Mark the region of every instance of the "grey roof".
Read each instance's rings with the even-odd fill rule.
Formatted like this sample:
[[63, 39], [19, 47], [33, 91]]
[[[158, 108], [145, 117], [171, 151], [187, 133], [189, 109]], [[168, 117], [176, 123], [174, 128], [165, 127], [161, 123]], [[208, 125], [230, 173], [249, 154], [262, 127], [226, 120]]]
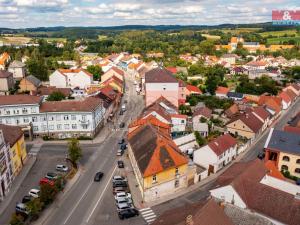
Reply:
[[277, 150], [288, 153], [300, 155], [300, 135], [295, 133], [288, 132], [279, 130], [271, 130], [272, 133], [270, 133], [271, 136], [269, 141], [265, 147], [268, 149], [272, 149]]
[[0, 78], [9, 78], [7, 77], [13, 76], [13, 74], [5, 70], [0, 70]]
[[14, 68], [25, 67], [25, 64], [20, 61], [14, 60], [11, 64], [10, 62], [9, 68]]
[[28, 75], [30, 76], [25, 77], [25, 79], [32, 83], [34, 86], [39, 87], [41, 85], [41, 81], [39, 79], [32, 75]]
[[228, 92], [227, 95], [229, 98], [238, 98], [242, 99], [243, 98], [243, 94], [242, 93], [234, 92]]

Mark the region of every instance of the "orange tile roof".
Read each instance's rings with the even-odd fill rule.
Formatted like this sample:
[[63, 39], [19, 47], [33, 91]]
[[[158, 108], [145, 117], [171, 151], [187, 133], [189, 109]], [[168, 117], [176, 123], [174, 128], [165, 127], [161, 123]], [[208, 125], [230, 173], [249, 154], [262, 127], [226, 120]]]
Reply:
[[5, 53], [1, 54], [0, 59], [0, 65], [5, 65], [5, 64], [8, 60], [10, 56], [7, 52], [3, 52]]
[[238, 43], [238, 41], [237, 37], [231, 37], [231, 41], [229, 42], [234, 43]]
[[124, 76], [124, 71], [114, 66], [115, 67], [110, 68], [109, 71], [112, 70], [121, 75]]
[[281, 180], [285, 180], [285, 178], [280, 171], [279, 172], [276, 166], [274, 161], [269, 160], [265, 162], [265, 166], [268, 170], [268, 175], [269, 175], [276, 178]]
[[178, 118], [187, 119], [187, 115], [177, 114], [171, 114], [171, 117]]
[[227, 94], [229, 92], [229, 88], [220, 86], [218, 86], [216, 92], [218, 94]]
[[186, 85], [186, 89], [192, 94], [202, 94], [202, 92], [197, 86], [191, 85]]
[[264, 95], [260, 96], [258, 103], [260, 105], [266, 105], [266, 106], [271, 108], [272, 109], [277, 113], [279, 113], [280, 112], [282, 108], [281, 99], [279, 97], [271, 96], [267, 96]]
[[291, 99], [287, 93], [283, 91], [284, 92], [282, 92], [278, 95], [281, 99], [287, 103], [290, 103], [291, 101]]

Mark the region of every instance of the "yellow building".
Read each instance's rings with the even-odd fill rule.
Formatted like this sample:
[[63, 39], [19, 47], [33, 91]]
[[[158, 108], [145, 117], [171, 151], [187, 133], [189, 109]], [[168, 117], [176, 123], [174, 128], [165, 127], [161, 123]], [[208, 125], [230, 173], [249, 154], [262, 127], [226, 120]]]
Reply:
[[11, 159], [11, 163], [14, 177], [18, 175], [27, 159], [26, 145], [25, 142], [24, 138], [24, 134], [20, 127], [15, 126], [11, 126], [0, 124], [0, 130], [2, 130], [5, 141], [7, 143], [10, 145]]
[[163, 196], [174, 193], [176, 191], [187, 187], [189, 182], [187, 177], [194, 177], [189, 175], [188, 159], [180, 151], [167, 133], [162, 131], [149, 122], [140, 126], [132, 132], [128, 134], [129, 144], [129, 148], [128, 152], [131, 163], [144, 201], [147, 202], [155, 200]]

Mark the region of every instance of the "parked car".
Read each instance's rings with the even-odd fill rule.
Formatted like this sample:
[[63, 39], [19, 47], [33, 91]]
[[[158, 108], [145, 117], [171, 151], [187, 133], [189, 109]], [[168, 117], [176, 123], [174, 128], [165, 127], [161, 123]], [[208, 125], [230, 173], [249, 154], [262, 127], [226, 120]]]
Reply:
[[62, 172], [67, 172], [68, 171], [68, 167], [64, 165], [60, 164], [58, 165], [56, 165], [56, 170]]
[[119, 211], [132, 208], [133, 206], [131, 204], [125, 203], [119, 203], [121, 204], [117, 204], [117, 210]]
[[119, 115], [123, 115], [123, 111], [121, 110], [119, 113]]
[[128, 208], [130, 209], [125, 209], [118, 212], [118, 215], [121, 220], [125, 219], [126, 218], [134, 217], [139, 215], [139, 211], [134, 208]]
[[50, 186], [54, 186], [55, 185], [54, 181], [49, 179], [45, 177], [46, 178], [42, 178], [39, 183], [41, 185], [45, 184], [49, 184]]
[[117, 162], [118, 166], [118, 168], [124, 168], [124, 162], [122, 160], [118, 160]]
[[265, 158], [265, 153], [264, 152], [260, 152], [257, 156], [257, 158], [261, 159], [261, 160]]
[[24, 204], [32, 200], [34, 198], [30, 195], [25, 195], [22, 200], [23, 205]]
[[124, 151], [120, 149], [118, 150], [117, 151], [117, 156], [122, 156], [124, 152], [122, 152]]
[[97, 172], [95, 175], [94, 180], [95, 182], [99, 182], [102, 178], [104, 174], [101, 172]]
[[113, 175], [112, 182], [119, 181], [127, 181], [127, 179], [123, 176], [115, 175], [114, 177]]
[[116, 187], [114, 188], [113, 189], [113, 194], [115, 195], [117, 193], [124, 192], [128, 192], [128, 188], [126, 187]]
[[39, 198], [40, 196], [40, 191], [41, 190], [34, 188], [30, 190], [28, 194], [29, 195], [33, 197], [34, 198]]
[[127, 203], [131, 205], [132, 205], [132, 199], [131, 198], [121, 197], [123, 198], [119, 198], [115, 199], [117, 205], [123, 203]]
[[125, 139], [123, 138], [117, 143], [120, 145], [124, 144], [125, 143]]
[[121, 122], [119, 126], [119, 128], [124, 128], [125, 127], [125, 123], [123, 122]]
[[300, 185], [300, 178], [298, 178], [296, 182], [297, 185]]
[[118, 187], [128, 187], [128, 185], [126, 181], [115, 181], [117, 182], [113, 182], [113, 188]]
[[127, 145], [125, 143], [121, 145], [120, 148], [120, 149], [124, 151], [125, 150], [127, 149]]
[[116, 198], [114, 199], [121, 198], [132, 198], [131, 194], [129, 193], [121, 192], [117, 192], [119, 193], [116, 193], [114, 197]]
[[27, 209], [25, 204], [23, 203], [17, 203], [15, 208], [16, 214], [20, 214], [25, 216], [25, 217], [29, 215], [30, 213], [28, 209]]
[[52, 172], [48, 172], [45, 177], [46, 178], [50, 180], [54, 180], [58, 178], [58, 177], [57, 173]]
[[126, 105], [124, 104], [121, 106], [121, 109], [124, 113], [126, 110]]

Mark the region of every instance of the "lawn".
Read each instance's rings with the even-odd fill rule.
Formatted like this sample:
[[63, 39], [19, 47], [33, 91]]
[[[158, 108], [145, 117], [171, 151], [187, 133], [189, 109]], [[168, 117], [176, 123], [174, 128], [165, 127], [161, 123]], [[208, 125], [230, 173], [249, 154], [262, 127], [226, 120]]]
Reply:
[[252, 32], [256, 32], [262, 29], [260, 28], [238, 28], [234, 29], [222, 29], [221, 31], [225, 33], [230, 33], [234, 35], [237, 35], [241, 33], [246, 33], [246, 32], [250, 33]]
[[[64, 42], [64, 43], [68, 40], [65, 38], [52, 38], [46, 37], [48, 38], [40, 38], [46, 40], [48, 42]], [[37, 39], [39, 39], [38, 37]]]
[[99, 41], [107, 39], [107, 36], [105, 35], [98, 35], [98, 40], [101, 40]]
[[294, 35], [294, 34], [297, 35], [297, 31], [294, 29], [290, 30], [276, 31], [267, 32], [263, 32], [259, 34], [263, 37], [268, 37], [270, 35], [277, 37], [281, 37], [285, 35], [285, 34], [289, 36]]
[[207, 38], [208, 39], [214, 40], [218, 40], [222, 37], [216, 35], [202, 34], [201, 33], [202, 36]]
[[12, 44], [25, 44], [30, 42], [31, 40], [32, 39], [28, 37], [16, 36], [2, 36], [0, 39], [2, 41], [5, 43]]
[[280, 42], [283, 43], [284, 41], [295, 40], [297, 45], [300, 45], [300, 36], [296, 37], [285, 37], [269, 38], [267, 40], [267, 44], [280, 44]]

